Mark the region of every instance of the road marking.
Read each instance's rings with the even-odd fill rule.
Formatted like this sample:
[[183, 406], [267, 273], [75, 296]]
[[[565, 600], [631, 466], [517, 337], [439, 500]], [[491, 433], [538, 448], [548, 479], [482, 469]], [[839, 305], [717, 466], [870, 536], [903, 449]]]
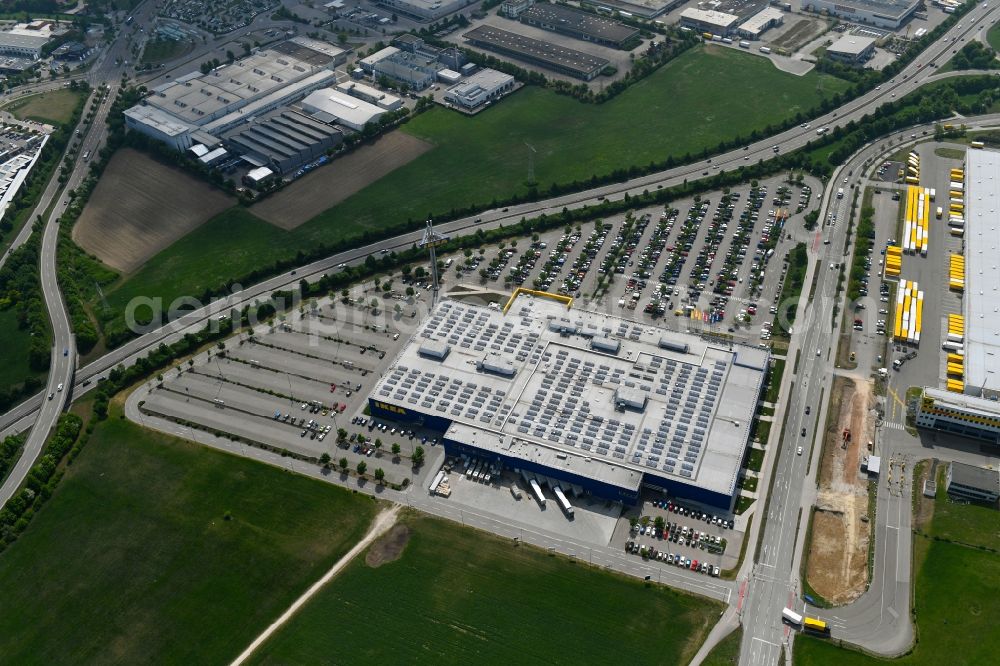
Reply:
[[902, 424], [895, 421], [883, 421], [883, 427], [888, 429], [900, 431], [904, 431], [905, 433], [905, 428]]

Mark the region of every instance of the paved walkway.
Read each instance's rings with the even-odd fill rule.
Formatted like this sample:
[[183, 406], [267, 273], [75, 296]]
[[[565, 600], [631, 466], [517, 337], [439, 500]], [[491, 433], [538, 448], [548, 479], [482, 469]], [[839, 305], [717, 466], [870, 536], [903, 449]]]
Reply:
[[388, 531], [396, 522], [401, 507], [397, 504], [388, 509], [384, 510], [377, 515], [368, 533], [325, 574], [304, 593], [274, 622], [251, 643], [233, 662], [231, 666], [238, 666], [243, 663], [272, 635], [285, 624], [321, 589], [341, 571], [359, 554], [379, 537]]

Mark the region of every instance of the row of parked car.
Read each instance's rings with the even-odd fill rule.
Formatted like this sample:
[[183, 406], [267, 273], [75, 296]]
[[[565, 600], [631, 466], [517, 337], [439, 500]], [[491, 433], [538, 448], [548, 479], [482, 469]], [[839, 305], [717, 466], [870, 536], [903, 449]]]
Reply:
[[658, 550], [654, 547], [642, 545], [630, 540], [626, 545], [626, 552], [638, 555], [646, 559], [660, 561], [696, 572], [718, 577], [721, 572], [720, 568], [703, 561], [696, 560], [678, 553], [671, 553]]

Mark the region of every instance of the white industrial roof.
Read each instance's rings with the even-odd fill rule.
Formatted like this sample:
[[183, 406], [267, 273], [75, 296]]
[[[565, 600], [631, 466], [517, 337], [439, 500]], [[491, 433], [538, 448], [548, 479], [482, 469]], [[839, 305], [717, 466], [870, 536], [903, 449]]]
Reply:
[[751, 17], [740, 26], [741, 29], [758, 34], [769, 22], [776, 20], [783, 20], [784, 12], [776, 8], [771, 7], [767, 7]]
[[356, 81], [348, 80], [337, 84], [336, 89], [346, 94], [353, 96], [352, 91], [363, 96], [379, 100], [386, 108], [398, 105], [401, 101], [400, 98], [378, 89]]
[[854, 35], [844, 35], [830, 46], [826, 49], [829, 52], [855, 56], [859, 55], [875, 43], [877, 39]]
[[703, 10], [695, 8], [688, 8], [681, 13], [681, 17], [706, 24], [728, 28], [738, 21], [739, 17], [735, 15], [713, 10]]
[[359, 61], [363, 64], [373, 66], [373, 65], [390, 56], [400, 52], [400, 49], [390, 46], [382, 49], [369, 56], [365, 57]]
[[385, 110], [375, 105], [329, 88], [325, 88], [312, 93], [303, 99], [302, 106], [309, 113], [321, 112], [331, 115], [351, 126], [362, 127], [369, 122], [375, 121], [384, 114]]
[[0, 45], [13, 47], [39, 49], [50, 41], [51, 36], [35, 35], [30, 35], [8, 32], [0, 32]]
[[248, 178], [255, 181], [259, 181], [271, 176], [275, 173], [269, 168], [262, 166], [250, 170], [247, 174]]
[[963, 312], [965, 320], [965, 382], [967, 392], [1000, 391], [1000, 168], [1000, 152], [985, 150], [968, 150], [966, 164], [965, 231], [966, 287], [963, 299]]
[[190, 127], [158, 109], [150, 106], [140, 104], [127, 109], [123, 114], [143, 124], [154, 128], [160, 132], [168, 136], [174, 136], [182, 134], [190, 130]]
[[[433, 310], [375, 387], [370, 397], [411, 411], [452, 421], [447, 437], [509, 452], [521, 448], [533, 457], [559, 460], [558, 466], [574, 465], [576, 472], [625, 487], [635, 487], [643, 472], [723, 494], [733, 494], [769, 357], [767, 350], [674, 332], [595, 312], [571, 310], [549, 299], [520, 295], [506, 314], [492, 308], [445, 300]], [[430, 340], [450, 345], [450, 352], [442, 361], [419, 352]], [[621, 344], [617, 355], [591, 349], [591, 339], [605, 336]], [[636, 403], [645, 395], [645, 407], [616, 410], [615, 395]], [[664, 336], [688, 345], [688, 352], [663, 348], [659, 343]], [[502, 363], [513, 370], [513, 375], [494, 370]]]
[[936, 407], [942, 407], [956, 409], [969, 414], [994, 419], [1000, 417], [1000, 404], [996, 401], [965, 394], [961, 394], [931, 387], [924, 387], [924, 396], [933, 400]]

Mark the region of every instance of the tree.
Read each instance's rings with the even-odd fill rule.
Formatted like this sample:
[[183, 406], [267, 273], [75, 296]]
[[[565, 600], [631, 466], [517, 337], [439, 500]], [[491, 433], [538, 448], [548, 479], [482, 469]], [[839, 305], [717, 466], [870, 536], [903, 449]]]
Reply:
[[338, 462], [339, 466], [342, 469], [340, 470], [346, 472], [349, 463], [346, 457], [342, 457]]
[[356, 470], [359, 476], [363, 476], [367, 469], [367, 463], [363, 460], [357, 464]]
[[343, 428], [338, 428], [337, 433], [337, 441], [341, 442], [345, 441], [349, 433]]
[[412, 286], [407, 286], [405, 292], [406, 296], [409, 297], [413, 297], [415, 293], [415, 291]]
[[412, 462], [414, 466], [419, 466], [423, 464], [424, 460], [424, 451], [423, 447], [418, 445], [414, 449], [412, 457]]
[[319, 462], [324, 467], [328, 467], [331, 460], [331, 456], [327, 453], [324, 452], [320, 457]]
[[376, 438], [374, 442], [374, 445], [377, 451], [380, 451], [383, 445], [382, 441], [380, 438]]
[[401, 449], [400, 445], [397, 443], [393, 443], [391, 447], [391, 451], [393, 455], [393, 456], [398, 457], [400, 453]]
[[663, 516], [657, 516], [654, 521], [654, 525], [658, 530], [662, 530], [665, 528], [666, 522]]
[[383, 468], [377, 468], [374, 472], [374, 476], [376, 480], [379, 484], [383, 483], [385, 475]]

